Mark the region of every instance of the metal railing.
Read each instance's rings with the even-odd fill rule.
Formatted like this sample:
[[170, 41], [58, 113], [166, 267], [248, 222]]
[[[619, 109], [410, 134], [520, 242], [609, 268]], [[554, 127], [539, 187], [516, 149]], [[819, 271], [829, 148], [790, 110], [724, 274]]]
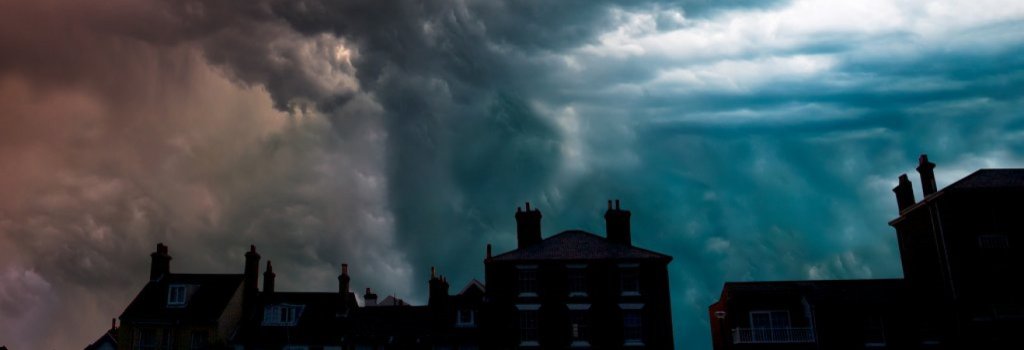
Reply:
[[815, 341], [815, 337], [813, 328], [798, 328], [788, 327], [786, 328], [737, 328], [733, 329], [733, 338], [734, 344], [749, 343], [811, 343]]

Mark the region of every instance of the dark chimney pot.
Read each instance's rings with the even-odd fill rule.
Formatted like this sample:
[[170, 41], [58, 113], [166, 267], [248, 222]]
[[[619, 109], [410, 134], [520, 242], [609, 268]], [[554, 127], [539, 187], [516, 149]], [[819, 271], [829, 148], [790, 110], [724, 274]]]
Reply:
[[371, 288], [367, 287], [365, 292], [364, 297], [365, 306], [376, 306], [377, 304], [377, 295], [373, 293], [372, 292]]
[[245, 268], [244, 272], [245, 284], [245, 288], [249, 293], [258, 292], [259, 267], [260, 255], [256, 252], [255, 245], [250, 245], [250, 251], [245, 254]]
[[444, 276], [438, 276], [434, 267], [431, 267], [431, 277], [428, 282], [429, 288], [428, 306], [433, 308], [442, 310], [446, 309], [448, 298], [449, 284]]
[[271, 262], [272, 261], [268, 260], [266, 266], [266, 270], [263, 275], [264, 275], [263, 290], [264, 293], [273, 293], [275, 288], [275, 279], [276, 275], [273, 271]]
[[898, 185], [892, 190], [896, 196], [899, 212], [901, 213], [908, 208], [914, 205], [916, 201], [911, 183], [906, 174], [900, 174]]
[[518, 207], [515, 216], [517, 223], [517, 231], [518, 249], [522, 249], [529, 246], [541, 242], [541, 221], [542, 215], [540, 211], [535, 208], [531, 210], [529, 202], [526, 202], [526, 211], [519, 211]]
[[343, 262], [341, 269], [341, 275], [338, 276], [339, 284], [339, 293], [344, 295], [349, 293], [350, 289], [350, 281], [351, 279], [348, 273], [348, 264]]
[[610, 207], [606, 212], [604, 216], [606, 220], [606, 234], [607, 240], [613, 243], [631, 246], [630, 218], [631, 212], [627, 210], [621, 210], [619, 199], [616, 199], [614, 209]]
[[168, 253], [168, 247], [162, 243], [158, 243], [157, 246], [156, 251], [151, 254], [151, 265], [150, 280], [154, 281], [159, 279], [163, 276], [169, 274], [169, 263], [172, 258]]
[[488, 258], [488, 259], [492, 257], [492, 246], [489, 242], [486, 247], [486, 258]]
[[919, 158], [919, 164], [916, 169], [920, 175], [923, 197], [929, 196], [937, 191], [937, 187], [933, 169], [937, 166], [933, 163], [929, 162], [928, 158], [926, 154], [921, 154]]
[[115, 329], [117, 328], [116, 325], [117, 320], [116, 318], [112, 318], [111, 327], [111, 331], [117, 330]]

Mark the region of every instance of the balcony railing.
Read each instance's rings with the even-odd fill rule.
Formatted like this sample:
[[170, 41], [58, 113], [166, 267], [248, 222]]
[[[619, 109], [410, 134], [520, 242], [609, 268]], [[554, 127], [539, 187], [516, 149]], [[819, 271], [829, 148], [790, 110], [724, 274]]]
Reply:
[[785, 328], [737, 328], [733, 329], [733, 339], [735, 344], [748, 343], [813, 343], [815, 339], [813, 328], [798, 328], [789, 327]]

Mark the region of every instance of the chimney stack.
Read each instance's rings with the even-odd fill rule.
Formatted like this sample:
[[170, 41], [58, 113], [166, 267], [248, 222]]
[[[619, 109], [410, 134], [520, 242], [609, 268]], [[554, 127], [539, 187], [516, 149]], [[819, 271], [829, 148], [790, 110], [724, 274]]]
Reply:
[[517, 227], [518, 249], [522, 249], [541, 241], [541, 221], [542, 215], [540, 211], [535, 208], [531, 210], [530, 203], [526, 201], [526, 210], [524, 211], [519, 206], [515, 215], [517, 223]]
[[112, 318], [111, 327], [110, 331], [115, 331], [117, 329], [116, 324], [117, 320], [116, 318]]
[[429, 281], [429, 289], [428, 306], [435, 307], [440, 307], [446, 305], [448, 296], [449, 285], [444, 277], [436, 275], [436, 271], [434, 267], [431, 267], [431, 277]]
[[377, 302], [377, 295], [373, 293], [372, 292], [371, 288], [367, 287], [365, 292], [364, 297], [365, 306], [369, 307], [370, 306], [376, 306]]
[[611, 199], [608, 202], [608, 208], [604, 216], [606, 221], [606, 232], [607, 240], [613, 243], [631, 246], [631, 241], [630, 220], [631, 212], [627, 210], [621, 210], [619, 200], [615, 199], [613, 208]]
[[916, 201], [911, 183], [906, 174], [901, 174], [899, 177], [898, 184], [892, 191], [895, 193], [900, 214], [901, 213], [908, 208], [914, 205]]
[[339, 284], [339, 291], [343, 296], [348, 294], [350, 290], [350, 277], [348, 273], [348, 264], [343, 262], [341, 269], [341, 275], [338, 276]]
[[250, 251], [245, 254], [245, 267], [244, 271], [245, 285], [245, 289], [250, 292], [254, 292], [258, 291], [259, 265], [260, 256], [256, 251], [255, 245], [250, 245]]
[[272, 265], [270, 260], [268, 260], [266, 266], [266, 270], [263, 275], [264, 275], [263, 290], [264, 293], [273, 293], [275, 288], [275, 279], [276, 275], [272, 269]]
[[168, 253], [168, 247], [162, 243], [158, 243], [157, 246], [156, 251], [151, 254], [151, 265], [150, 280], [155, 281], [159, 279], [163, 276], [169, 274], [169, 263], [172, 258]]
[[926, 197], [936, 192], [937, 188], [936, 182], [933, 170], [936, 166], [934, 163], [930, 163], [926, 154], [921, 154], [919, 158], [919, 164], [916, 169], [920, 175], [923, 197]]

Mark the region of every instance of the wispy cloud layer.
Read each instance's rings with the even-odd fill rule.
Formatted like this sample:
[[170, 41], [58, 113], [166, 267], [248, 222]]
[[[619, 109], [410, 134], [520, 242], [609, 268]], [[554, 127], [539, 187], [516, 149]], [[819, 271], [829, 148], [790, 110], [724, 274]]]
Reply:
[[483, 246], [490, 241], [499, 251], [514, 248], [513, 207], [529, 200], [545, 212], [545, 233], [577, 227], [603, 233], [600, 211], [606, 198], [621, 198], [632, 211], [636, 243], [676, 256], [670, 270], [677, 344], [709, 348], [706, 311], [725, 280], [900, 277], [894, 236], [885, 223], [896, 212], [890, 190], [898, 173], [911, 172], [917, 153], [928, 152], [937, 163], [940, 186], [981, 167], [1021, 166], [1024, 162], [1024, 5], [1011, 1], [938, 2], [930, 1], [449, 1], [417, 3], [378, 1], [110, 1], [100, 4], [47, 0], [0, 5], [0, 171], [0, 340], [13, 348], [74, 348], [99, 335], [145, 281], [147, 255], [158, 240], [170, 244], [175, 271], [238, 272], [249, 242], [274, 261], [282, 289], [331, 290], [338, 263], [352, 263], [355, 285], [423, 300], [428, 266], [437, 266], [456, 283], [482, 277]]

